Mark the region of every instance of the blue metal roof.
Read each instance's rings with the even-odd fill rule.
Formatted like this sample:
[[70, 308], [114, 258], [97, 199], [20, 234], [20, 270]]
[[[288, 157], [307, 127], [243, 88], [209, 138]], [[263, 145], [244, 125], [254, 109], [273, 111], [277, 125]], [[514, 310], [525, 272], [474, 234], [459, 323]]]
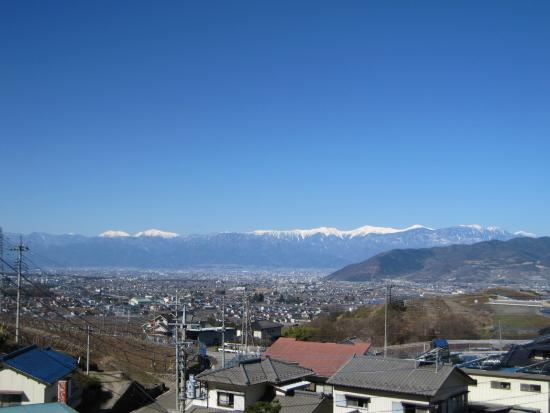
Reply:
[[30, 404], [2, 408], [2, 413], [77, 413], [75, 410], [65, 404], [56, 402], [56, 403]]
[[8, 354], [0, 358], [0, 362], [6, 367], [10, 367], [14, 370], [48, 384], [52, 384], [66, 376], [76, 369], [77, 365], [77, 361], [73, 358], [50, 348], [41, 349], [33, 345]]
[[447, 348], [449, 347], [448, 343], [446, 339], [438, 338], [436, 338], [432, 340], [433, 345], [438, 348]]

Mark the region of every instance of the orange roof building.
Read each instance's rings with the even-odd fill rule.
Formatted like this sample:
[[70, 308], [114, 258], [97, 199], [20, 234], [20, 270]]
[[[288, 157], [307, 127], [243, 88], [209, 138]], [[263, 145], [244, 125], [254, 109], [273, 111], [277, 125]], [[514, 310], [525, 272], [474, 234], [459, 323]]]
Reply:
[[370, 343], [366, 342], [351, 344], [325, 343], [320, 342], [298, 341], [294, 338], [281, 337], [268, 348], [264, 354], [273, 358], [284, 361], [297, 363], [302, 367], [313, 370], [317, 376], [327, 378], [333, 375], [334, 373], [354, 356], [362, 356], [366, 354], [370, 347]]

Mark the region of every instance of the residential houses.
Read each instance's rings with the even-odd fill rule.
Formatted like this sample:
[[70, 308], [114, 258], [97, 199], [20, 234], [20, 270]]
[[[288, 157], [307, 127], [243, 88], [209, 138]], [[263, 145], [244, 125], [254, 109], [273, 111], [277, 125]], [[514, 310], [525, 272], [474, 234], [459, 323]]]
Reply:
[[79, 390], [71, 377], [77, 368], [76, 360], [62, 353], [49, 348], [42, 348], [32, 345], [0, 357], [0, 407], [61, 401], [73, 406], [78, 404], [80, 395]]
[[496, 413], [503, 412], [550, 413], [550, 376], [545, 374], [532, 374], [506, 370], [494, 370], [464, 369], [462, 370], [476, 381], [468, 386], [469, 394], [468, 394], [471, 411], [491, 411]]
[[313, 374], [312, 370], [306, 369], [294, 364], [273, 359], [269, 357], [262, 357], [238, 361], [232, 366], [203, 372], [196, 376], [199, 384], [197, 391], [198, 397], [191, 402], [195, 408], [211, 408], [226, 411], [243, 411], [248, 407], [260, 400], [273, 400], [277, 395], [281, 397], [294, 390], [306, 387], [310, 384], [306, 379]]
[[461, 370], [451, 365], [441, 365], [435, 364], [421, 365], [417, 361], [376, 357], [355, 357], [351, 359], [330, 378], [327, 383], [333, 385], [333, 413], [348, 413], [362, 411], [397, 413], [463, 413], [468, 411], [468, 386], [474, 384], [474, 380]]
[[327, 343], [304, 341], [299, 341], [294, 338], [286, 337], [280, 337], [268, 348], [264, 354], [276, 359], [299, 364], [302, 367], [313, 370], [315, 374], [309, 379], [312, 383], [312, 390], [321, 393], [332, 394], [332, 386], [326, 383], [329, 377], [335, 373], [349, 360], [353, 357], [367, 355], [371, 344], [367, 342], [354, 342], [349, 344]]

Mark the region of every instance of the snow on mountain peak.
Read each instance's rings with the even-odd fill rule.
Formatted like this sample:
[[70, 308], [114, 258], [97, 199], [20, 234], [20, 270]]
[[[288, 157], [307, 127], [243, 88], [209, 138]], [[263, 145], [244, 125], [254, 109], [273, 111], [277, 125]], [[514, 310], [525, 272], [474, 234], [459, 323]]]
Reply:
[[99, 237], [108, 238], [127, 237], [131, 236], [130, 235], [129, 233], [123, 231], [113, 230], [108, 230], [104, 232], [100, 234], [99, 233]]
[[174, 238], [179, 236], [179, 234], [171, 232], [167, 232], [156, 229], [151, 229], [136, 233], [134, 236], [137, 237], [155, 237], [169, 239]]
[[538, 236], [535, 234], [527, 231], [519, 230], [521, 231], [517, 231], [513, 234], [519, 237], [526, 237], [535, 238]]
[[477, 231], [486, 231], [494, 233], [501, 233], [506, 232], [501, 229], [501, 228], [494, 226], [483, 227], [482, 225], [476, 224], [469, 224], [465, 225], [459, 225], [459, 227], [473, 229]]
[[289, 236], [293, 236], [301, 239], [315, 235], [334, 236], [341, 238], [351, 238], [369, 235], [370, 234], [379, 234], [377, 235], [390, 234], [423, 228], [430, 229], [420, 225], [415, 225], [403, 229], [399, 229], [388, 227], [379, 227], [367, 225], [351, 230], [342, 230], [332, 227], [322, 227], [310, 229], [278, 230], [258, 230], [251, 232], [256, 235], [271, 235], [276, 237]]

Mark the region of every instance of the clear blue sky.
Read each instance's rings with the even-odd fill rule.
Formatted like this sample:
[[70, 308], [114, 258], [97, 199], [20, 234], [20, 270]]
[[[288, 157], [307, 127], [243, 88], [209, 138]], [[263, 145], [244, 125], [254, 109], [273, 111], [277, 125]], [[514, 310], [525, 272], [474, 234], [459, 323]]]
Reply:
[[437, 227], [471, 222], [550, 235], [550, 2], [546, 1], [273, 1], [43, 1], [8, 0], [0, 2], [0, 155], [1, 163], [0, 224], [7, 231], [95, 234], [110, 228], [133, 232], [153, 227], [183, 233], [324, 226], [347, 229], [365, 225], [405, 226], [417, 223]]

